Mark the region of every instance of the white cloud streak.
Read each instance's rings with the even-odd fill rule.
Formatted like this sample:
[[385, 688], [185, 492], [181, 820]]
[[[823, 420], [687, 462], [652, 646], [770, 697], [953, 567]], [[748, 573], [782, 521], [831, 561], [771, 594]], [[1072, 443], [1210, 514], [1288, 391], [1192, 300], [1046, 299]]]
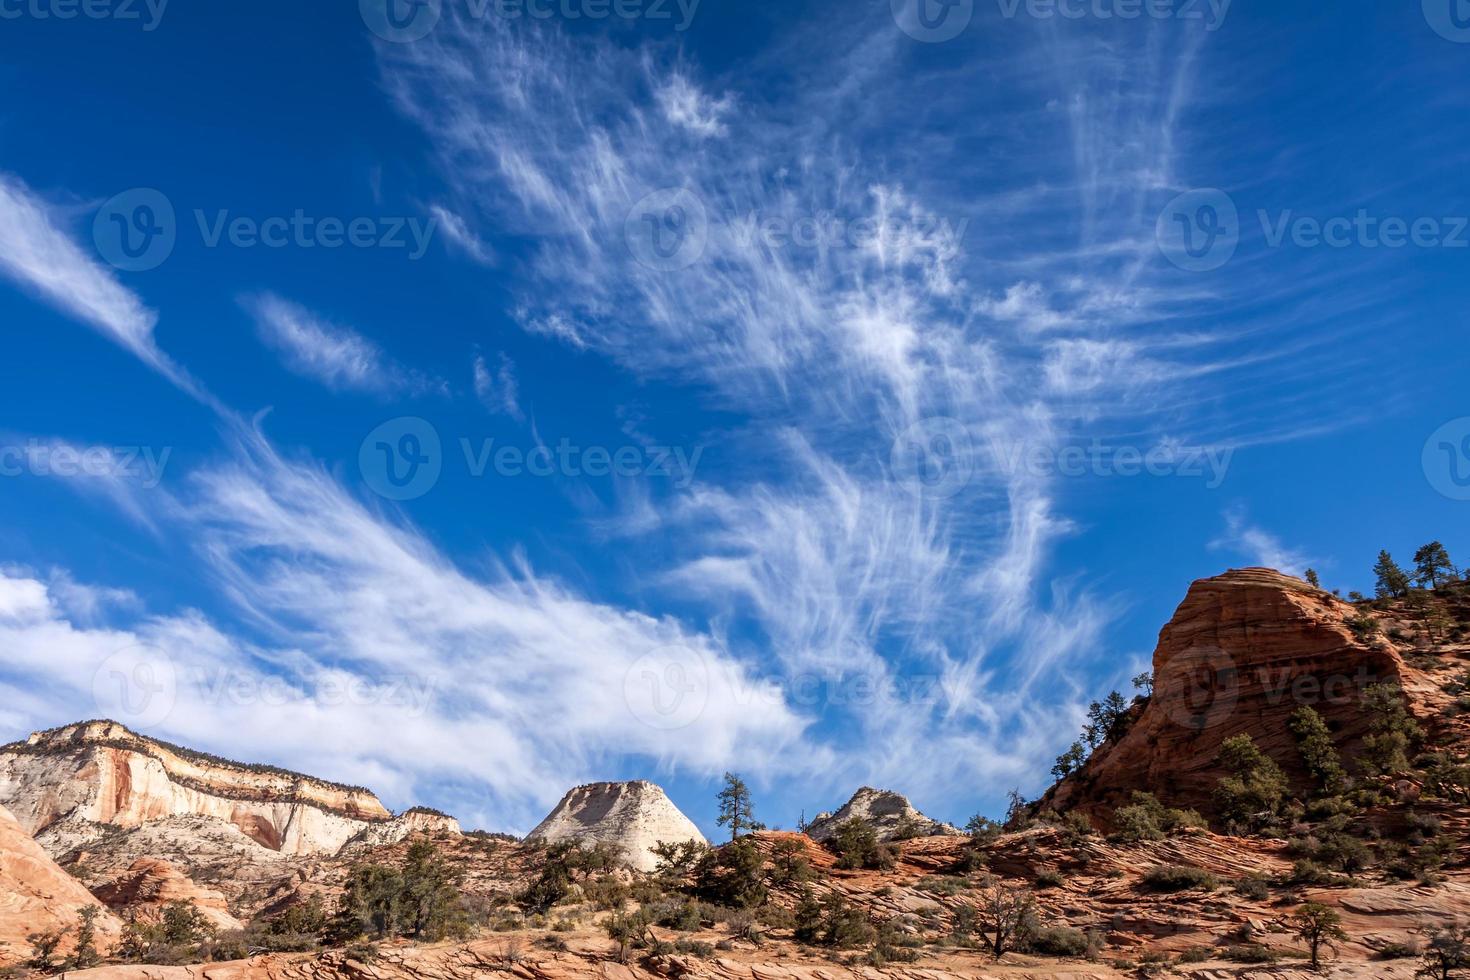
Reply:
[[384, 396], [401, 393], [421, 394], [444, 386], [394, 362], [375, 344], [350, 327], [330, 322], [302, 306], [271, 293], [242, 298], [242, 303], [254, 318], [261, 340], [280, 354], [286, 367], [294, 373], [316, 381], [333, 391], [358, 391]]

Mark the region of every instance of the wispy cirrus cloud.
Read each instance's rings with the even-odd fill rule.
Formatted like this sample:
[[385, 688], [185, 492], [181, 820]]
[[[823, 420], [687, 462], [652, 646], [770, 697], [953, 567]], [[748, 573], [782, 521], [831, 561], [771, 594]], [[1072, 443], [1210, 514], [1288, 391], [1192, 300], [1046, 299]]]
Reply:
[[[130, 603], [100, 618], [98, 604], [119, 605], [97, 590], [83, 609], [74, 582], [12, 568], [0, 574], [0, 640], [8, 651], [0, 689], [26, 725], [54, 724], [94, 701], [97, 673], [120, 652], [137, 650], [177, 684], [168, 709], [143, 727], [160, 736], [374, 787], [401, 807], [432, 796], [485, 826], [526, 830], [573, 781], [602, 777], [608, 765], [628, 757], [713, 776], [737, 753], [762, 772], [804, 771], [823, 765], [824, 756], [797, 750], [807, 724], [762, 677], [737, 660], [718, 638], [675, 621], [598, 603], [512, 559], [481, 578], [465, 574], [418, 533], [369, 510], [321, 468], [282, 459], [259, 433], [241, 432], [234, 460], [196, 472], [179, 494], [139, 494], [140, 505], [193, 540], [206, 570], [252, 630], [250, 636], [195, 612], [143, 612]], [[661, 673], [674, 664], [691, 683], [692, 711], [684, 711]], [[122, 702], [97, 706], [135, 722]], [[362, 697], [328, 697], [344, 689], [364, 692]], [[445, 752], [455, 746], [476, 746], [474, 752]]]
[[1226, 527], [1223, 533], [1209, 543], [1210, 548], [1244, 556], [1255, 565], [1275, 569], [1291, 575], [1300, 576], [1317, 560], [1299, 549], [1288, 546], [1275, 534], [1250, 522], [1243, 508], [1233, 508], [1225, 512]]
[[14, 176], [0, 173], [0, 271], [53, 307], [86, 324], [130, 352], [196, 398], [212, 403], [204, 389], [158, 347], [153, 334], [159, 317], [136, 293], [121, 284], [115, 274], [87, 253], [59, 224], [51, 207]]
[[242, 298], [241, 303], [254, 318], [260, 339], [280, 355], [286, 367], [294, 373], [319, 382], [333, 391], [353, 391], [381, 395], [404, 393], [419, 394], [445, 388], [444, 384], [399, 364], [386, 355], [379, 346], [351, 328], [328, 320], [298, 304], [270, 292]]
[[473, 384], [476, 395], [484, 406], [490, 411], [508, 416], [517, 421], [524, 421], [525, 414], [519, 403], [519, 387], [513, 364], [508, 356], [502, 352], [498, 356], [494, 370], [483, 355], [476, 355], [473, 364]]

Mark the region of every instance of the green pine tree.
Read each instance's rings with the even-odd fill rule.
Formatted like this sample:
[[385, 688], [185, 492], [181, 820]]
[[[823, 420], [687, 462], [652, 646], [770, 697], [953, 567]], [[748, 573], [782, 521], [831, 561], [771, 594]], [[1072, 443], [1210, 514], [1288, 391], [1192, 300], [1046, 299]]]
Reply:
[[1438, 588], [1442, 580], [1447, 580], [1453, 577], [1455, 567], [1442, 543], [1435, 541], [1418, 548], [1414, 556], [1416, 567], [1416, 578], [1421, 585], [1434, 589]]
[[1399, 598], [1407, 595], [1411, 584], [1408, 576], [1397, 564], [1386, 550], [1382, 550], [1374, 567], [1376, 583], [1376, 594], [1381, 598]]

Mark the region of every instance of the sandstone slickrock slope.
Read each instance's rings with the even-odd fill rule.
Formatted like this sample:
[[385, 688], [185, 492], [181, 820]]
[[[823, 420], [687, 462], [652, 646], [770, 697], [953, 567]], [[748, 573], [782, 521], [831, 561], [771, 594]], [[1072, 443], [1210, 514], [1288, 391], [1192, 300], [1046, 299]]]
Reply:
[[[86, 888], [60, 868], [24, 830], [4, 807], [0, 807], [0, 967], [23, 959], [31, 950], [25, 939], [29, 934], [76, 927], [79, 908], [101, 904]], [[118, 935], [122, 926], [113, 915], [105, 913], [98, 917], [99, 947], [106, 948]]]
[[1105, 815], [1139, 789], [1210, 814], [1213, 789], [1222, 773], [1215, 761], [1222, 740], [1245, 732], [1287, 772], [1297, 790], [1306, 786], [1308, 778], [1287, 723], [1301, 705], [1311, 705], [1327, 721], [1339, 750], [1350, 757], [1357, 753], [1369, 721], [1358, 705], [1364, 688], [1373, 683], [1402, 682], [1406, 664], [1392, 644], [1374, 644], [1356, 634], [1349, 623], [1359, 614], [1355, 607], [1299, 580], [1270, 569], [1248, 567], [1194, 583], [1161, 634], [1153, 659], [1154, 693], [1122, 739], [1099, 747], [1085, 767], [1056, 786], [1047, 803], [1061, 811], [1078, 808]]
[[568, 840], [586, 844], [607, 843], [619, 848], [630, 865], [642, 871], [651, 871], [657, 863], [649, 849], [659, 842], [706, 841], [699, 830], [669, 799], [657, 784], [641, 780], [628, 782], [602, 782], [583, 785], [570, 790], [545, 819], [528, 835], [527, 840], [551, 843]]
[[368, 790], [343, 786], [269, 767], [233, 763], [140, 736], [115, 722], [98, 721], [76, 724], [32, 735], [27, 741], [0, 747], [0, 805], [6, 805], [29, 834], [39, 835], [56, 826], [59, 837], [53, 851], [101, 836], [104, 827], [133, 828], [168, 816], [199, 815], [226, 821], [266, 848], [288, 854], [331, 854], [369, 826], [392, 820], [392, 814]]
[[806, 827], [806, 834], [814, 840], [824, 841], [835, 835], [843, 823], [854, 818], [862, 819], [874, 828], [880, 840], [891, 841], [910, 831], [906, 836], [925, 836], [956, 835], [961, 832], [951, 825], [927, 817], [912, 806], [907, 798], [897, 792], [862, 787], [836, 813], [821, 813]]
[[230, 914], [225, 897], [217, 891], [198, 885], [166, 861], [144, 857], [137, 861], [124, 873], [105, 885], [95, 889], [95, 896], [111, 908], [126, 910], [129, 916], [145, 922], [158, 921], [167, 905], [181, 901], [192, 906], [217, 930], [240, 929], [243, 924]]

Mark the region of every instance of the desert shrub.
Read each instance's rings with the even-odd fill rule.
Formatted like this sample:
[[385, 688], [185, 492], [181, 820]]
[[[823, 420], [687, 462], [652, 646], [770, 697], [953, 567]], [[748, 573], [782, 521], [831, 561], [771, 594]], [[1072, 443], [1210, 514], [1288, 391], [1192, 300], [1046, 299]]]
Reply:
[[468, 914], [458, 884], [458, 875], [441, 859], [432, 843], [421, 840], [411, 844], [402, 866], [394, 868], [378, 864], [358, 864], [350, 870], [345, 889], [328, 931], [339, 941], [363, 937], [378, 938], [405, 937], [426, 942], [467, 935], [470, 927]]
[[1422, 967], [1418, 975], [1444, 980], [1460, 975], [1470, 967], [1470, 928], [1462, 927], [1430, 929], [1425, 935], [1424, 947], [1421, 956]]
[[1121, 843], [1163, 839], [1168, 834], [1184, 828], [1205, 826], [1205, 820], [1195, 811], [1165, 807], [1152, 793], [1134, 791], [1131, 805], [1119, 808], [1113, 815], [1113, 832], [1110, 839]]
[[1207, 946], [1194, 946], [1181, 952], [1178, 957], [1178, 964], [1194, 964], [1207, 961], [1214, 956], [1214, 948]]
[[631, 949], [637, 948], [648, 949], [656, 945], [657, 938], [652, 931], [652, 916], [648, 909], [640, 909], [635, 912], [615, 912], [604, 922], [603, 927], [608, 937], [618, 944], [618, 961], [627, 964]]
[[655, 924], [684, 932], [696, 931], [701, 927], [702, 917], [699, 903], [689, 900], [681, 901], [674, 900], [662, 902], [650, 908]]
[[1257, 901], [1263, 901], [1269, 898], [1269, 879], [1262, 875], [1253, 875], [1233, 882], [1232, 887], [1235, 892], [1243, 897]]
[[1034, 929], [1026, 939], [1026, 945], [1029, 951], [1043, 955], [1062, 957], [1078, 957], [1086, 955], [1089, 949], [1089, 940], [1086, 934], [1079, 930], [1065, 926], [1047, 926]]
[[1288, 881], [1294, 884], [1319, 885], [1332, 885], [1341, 883], [1341, 879], [1326, 868], [1311, 858], [1303, 858], [1295, 861]]
[[113, 955], [126, 962], [160, 965], [174, 965], [202, 960], [201, 946], [213, 938], [213, 930], [208, 921], [193, 905], [183, 902], [174, 902], [166, 906], [156, 923], [128, 922]]
[[1376, 950], [1375, 958], [1382, 960], [1390, 960], [1410, 958], [1419, 956], [1422, 951], [1420, 944], [1399, 942], [1388, 942]]
[[873, 941], [876, 931], [861, 910], [852, 906], [839, 893], [833, 892], [828, 895], [822, 904], [822, 916], [820, 930], [820, 940], [824, 945], [845, 949], [857, 947]]
[[713, 958], [715, 954], [715, 947], [709, 943], [685, 938], [677, 941], [673, 945], [676, 952], [688, 955], [693, 955], [703, 959]]
[[743, 837], [708, 854], [700, 863], [695, 875], [695, 891], [700, 897], [716, 904], [736, 908], [753, 908], [765, 903], [768, 893], [764, 880], [764, 858], [758, 845], [750, 837]]
[[888, 870], [894, 866], [895, 860], [893, 849], [881, 843], [874, 828], [861, 818], [852, 818], [839, 826], [836, 833], [827, 843], [828, 848], [838, 857], [837, 868], [849, 870], [857, 869]]
[[951, 877], [945, 877], [927, 876], [916, 882], [915, 887], [928, 893], [943, 897], [952, 897], [966, 890], [969, 886], [964, 880]]
[[1075, 844], [1084, 838], [1092, 836], [1095, 832], [1092, 822], [1086, 814], [1080, 811], [1074, 810], [1068, 812], [1061, 817], [1059, 824], [1068, 843]]
[[1215, 876], [1201, 868], [1187, 865], [1162, 865], [1151, 868], [1142, 879], [1144, 886], [1151, 890], [1163, 892], [1174, 892], [1197, 888], [1212, 890], [1217, 887], [1219, 883]]
[[701, 841], [691, 840], [671, 843], [659, 841], [650, 850], [656, 858], [655, 875], [670, 882], [681, 882], [694, 874], [700, 863], [708, 853], [709, 847]]
[[1276, 962], [1278, 955], [1269, 947], [1259, 944], [1241, 944], [1225, 947], [1220, 957], [1230, 962], [1248, 964], [1267, 964]]
[[806, 882], [815, 877], [806, 853], [806, 846], [800, 840], [784, 839], [774, 845], [772, 853], [772, 865], [771, 878], [772, 884], [778, 887]]
[[1054, 869], [1044, 869], [1037, 873], [1035, 881], [1035, 886], [1039, 889], [1047, 889], [1061, 887], [1064, 883], [1064, 879], [1060, 872]]
[[904, 841], [916, 839], [925, 836], [928, 831], [928, 827], [911, 814], [906, 813], [901, 816], [894, 828], [893, 839], [897, 841]]

